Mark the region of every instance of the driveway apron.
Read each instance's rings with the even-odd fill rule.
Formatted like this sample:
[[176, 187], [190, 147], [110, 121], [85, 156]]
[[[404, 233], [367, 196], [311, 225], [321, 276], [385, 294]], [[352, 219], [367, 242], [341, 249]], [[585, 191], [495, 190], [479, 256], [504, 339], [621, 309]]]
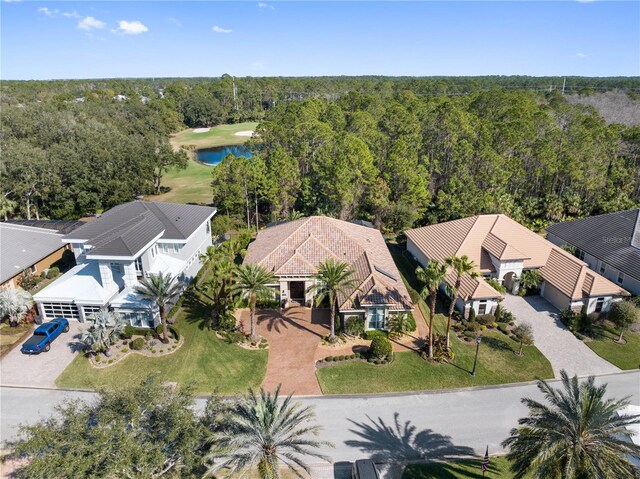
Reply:
[[531, 296], [523, 297], [507, 294], [503, 303], [504, 307], [515, 315], [516, 323], [525, 323], [531, 325], [536, 346], [549, 360], [556, 378], [560, 377], [560, 370], [565, 369], [570, 376], [576, 375], [583, 376], [620, 372], [620, 369], [600, 357], [572, 334], [562, 323], [558, 317], [558, 310], [540, 296]]

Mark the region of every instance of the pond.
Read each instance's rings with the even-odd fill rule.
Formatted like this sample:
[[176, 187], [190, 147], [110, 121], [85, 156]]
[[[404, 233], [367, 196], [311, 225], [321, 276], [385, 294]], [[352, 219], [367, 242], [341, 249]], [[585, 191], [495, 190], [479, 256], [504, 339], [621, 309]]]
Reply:
[[197, 157], [198, 161], [211, 165], [218, 165], [228, 154], [232, 154], [236, 156], [243, 156], [248, 158], [252, 156], [252, 151], [245, 145], [241, 144], [237, 145], [222, 146], [197, 150]]

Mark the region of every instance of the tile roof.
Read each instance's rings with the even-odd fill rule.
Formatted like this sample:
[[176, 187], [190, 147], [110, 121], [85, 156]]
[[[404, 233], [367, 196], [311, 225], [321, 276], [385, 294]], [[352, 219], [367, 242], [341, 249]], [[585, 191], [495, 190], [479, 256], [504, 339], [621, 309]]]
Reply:
[[112, 208], [94, 220], [79, 227], [65, 237], [68, 242], [84, 241], [93, 247], [87, 256], [134, 256], [147, 244], [160, 235], [162, 240], [185, 240], [216, 212], [216, 208], [194, 205], [132, 201]]
[[275, 276], [309, 276], [317, 273], [317, 265], [329, 258], [348, 263], [354, 274], [358, 287], [339, 299], [339, 307], [342, 312], [373, 304], [390, 304], [392, 309], [411, 310], [413, 306], [405, 286], [383, 238], [378, 230], [356, 224], [321, 216], [313, 216], [285, 223], [274, 225], [259, 232], [256, 240], [249, 245], [245, 259], [245, 263], [257, 263], [274, 272]]
[[[479, 266], [478, 270], [482, 273], [495, 271], [490, 256], [502, 261], [522, 261], [525, 269], [539, 268], [543, 278], [572, 299], [578, 299], [584, 296], [611, 295], [627, 295], [626, 291], [600, 275], [592, 272], [585, 263], [531, 231], [505, 215], [481, 215], [405, 231], [406, 236], [414, 242], [427, 258], [442, 261], [447, 257], [466, 255]], [[481, 278], [474, 279], [465, 277], [459, 292], [464, 299], [498, 298], [502, 296]], [[455, 274], [451, 271], [446, 279], [449, 284], [455, 284]]]
[[62, 235], [53, 230], [15, 224], [2, 223], [0, 225], [0, 282], [7, 281], [29, 267], [63, 247]]
[[555, 236], [624, 273], [624, 274], [640, 280], [640, 217], [640, 208], [606, 214], [555, 224], [548, 227], [547, 232]]

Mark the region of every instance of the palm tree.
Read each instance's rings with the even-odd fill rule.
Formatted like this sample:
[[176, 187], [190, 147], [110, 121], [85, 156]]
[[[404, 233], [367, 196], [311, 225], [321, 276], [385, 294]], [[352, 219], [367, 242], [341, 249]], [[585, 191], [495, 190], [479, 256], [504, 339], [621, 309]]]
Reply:
[[0, 288], [0, 319], [8, 317], [10, 326], [17, 326], [23, 319], [25, 315], [33, 305], [34, 302], [30, 293], [21, 288]]
[[89, 329], [83, 331], [80, 339], [86, 345], [96, 352], [104, 352], [108, 354], [111, 346], [120, 336], [124, 331], [124, 329], [129, 323], [117, 313], [103, 308], [95, 313], [93, 323]]
[[[314, 295], [317, 306], [328, 297], [330, 310], [330, 333], [328, 340], [333, 343], [336, 340], [335, 329], [335, 315], [337, 298], [338, 294], [346, 295], [357, 286], [353, 277], [354, 272], [347, 263], [335, 261], [333, 258], [328, 258], [326, 261], [318, 265], [318, 272], [312, 276], [314, 283], [306, 290]], [[343, 321], [343, 331], [345, 325]]]
[[435, 310], [438, 290], [443, 281], [445, 281], [447, 273], [447, 267], [436, 261], [429, 261], [427, 268], [419, 267], [416, 268], [416, 275], [419, 281], [425, 285], [420, 293], [424, 300], [428, 296], [430, 300], [429, 336], [429, 350], [428, 348], [429, 359], [433, 359], [433, 326], [435, 314]]
[[224, 316], [228, 312], [232, 293], [231, 288], [233, 283], [235, 266], [233, 262], [227, 257], [223, 257], [213, 263], [210, 269], [209, 279], [204, 285], [207, 291], [211, 293], [213, 301], [212, 316], [214, 323], [220, 317]]
[[251, 334], [250, 338], [253, 343], [257, 342], [258, 338], [256, 332], [254, 317], [256, 308], [256, 302], [259, 295], [270, 292], [269, 285], [274, 283], [276, 279], [272, 272], [262, 266], [255, 264], [243, 264], [236, 269], [234, 274], [235, 280], [233, 287], [234, 291], [241, 293], [248, 301], [250, 312], [250, 316]]
[[445, 258], [444, 262], [446, 266], [451, 268], [456, 275], [456, 279], [454, 285], [450, 287], [452, 295], [450, 304], [446, 332], [446, 346], [449, 351], [450, 347], [450, 331], [453, 314], [459, 294], [460, 289], [463, 278], [467, 275], [472, 278], [476, 278], [478, 274], [475, 270], [476, 266], [473, 261], [469, 260], [468, 256], [464, 255], [460, 257], [454, 256]]
[[520, 281], [520, 285], [524, 290], [536, 289], [539, 287], [543, 280], [542, 276], [538, 270], [526, 270], [521, 274]]
[[604, 400], [607, 385], [595, 386], [593, 375], [581, 383], [576, 376], [570, 379], [564, 369], [561, 373], [562, 388], [556, 390], [542, 380], [538, 381], [538, 387], [544, 395], [546, 404], [529, 398], [521, 399], [529, 409], [529, 416], [519, 420], [520, 426], [511, 430], [510, 436], [501, 445], [509, 449], [507, 459], [513, 462], [511, 467], [516, 479], [527, 477], [535, 479], [571, 479], [636, 477], [637, 472], [627, 457], [640, 458], [640, 447], [622, 437], [629, 433], [624, 429], [630, 425], [640, 423], [640, 415], [622, 414], [618, 412], [630, 403], [629, 398]]
[[206, 475], [212, 475], [223, 469], [228, 469], [233, 474], [244, 475], [248, 469], [256, 469], [261, 479], [280, 479], [280, 463], [284, 464], [299, 478], [306, 477], [303, 473], [309, 474], [309, 468], [303, 461], [301, 456], [309, 456], [328, 461], [327, 457], [316, 451], [323, 446], [333, 447], [331, 443], [314, 439], [308, 436], [317, 436], [323, 428], [311, 422], [315, 419], [315, 414], [311, 406], [303, 406], [299, 403], [292, 403], [292, 395], [283, 400], [279, 398], [280, 386], [273, 395], [261, 389], [258, 396], [251, 389], [246, 398], [225, 418], [219, 432], [213, 434], [211, 438], [212, 446], [206, 458], [210, 462], [222, 456], [223, 461], [209, 468]]
[[168, 342], [166, 315], [166, 305], [182, 292], [183, 284], [176, 279], [177, 278], [168, 273], [150, 274], [148, 278], [144, 278], [140, 280], [140, 284], [135, 286], [134, 290], [147, 300], [154, 304], [159, 310], [163, 333], [163, 344]]
[[0, 194], [0, 214], [6, 222], [8, 219], [8, 215], [13, 214], [18, 205], [16, 201], [11, 200], [5, 195]]

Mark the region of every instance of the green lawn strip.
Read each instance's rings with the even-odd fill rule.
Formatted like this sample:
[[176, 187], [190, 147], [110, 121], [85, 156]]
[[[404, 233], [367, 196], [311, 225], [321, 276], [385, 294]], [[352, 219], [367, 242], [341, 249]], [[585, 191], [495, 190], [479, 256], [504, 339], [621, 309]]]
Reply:
[[[553, 378], [553, 373], [550, 363], [535, 346], [525, 346], [523, 350], [525, 356], [519, 357], [513, 353], [518, 350], [518, 344], [499, 331], [492, 330], [483, 332], [483, 340], [480, 348], [476, 376], [471, 376], [476, 343], [464, 343], [452, 334], [452, 348], [455, 354], [454, 364], [435, 364], [427, 362], [414, 352], [395, 353], [395, 360], [387, 366], [377, 366], [362, 362], [352, 362], [332, 365], [318, 370], [317, 375], [323, 394], [375, 393], [443, 389], [530, 381], [539, 378]], [[436, 322], [441, 323], [445, 318], [441, 315], [437, 315]], [[444, 327], [438, 323], [438, 329]]]
[[625, 345], [616, 342], [619, 336], [619, 332], [611, 323], [606, 323], [597, 330], [596, 339], [588, 341], [585, 344], [597, 354], [606, 360], [623, 370], [636, 369], [640, 368], [640, 332], [625, 332], [623, 337], [626, 341]]
[[479, 479], [483, 478], [490, 479], [511, 479], [515, 476], [509, 471], [510, 463], [504, 456], [490, 457], [488, 469], [483, 477], [481, 468], [482, 458], [470, 459], [444, 463], [436, 462], [424, 464], [418, 464], [408, 465], [405, 469], [401, 479]]
[[218, 146], [242, 144], [248, 140], [248, 137], [235, 135], [236, 132], [254, 130], [257, 126], [258, 122], [246, 122], [242, 123], [212, 127], [208, 132], [196, 133], [191, 129], [183, 131], [174, 135], [170, 141], [179, 146], [185, 146], [192, 145], [199, 149], [208, 148]]
[[212, 166], [201, 163], [194, 160], [190, 160], [187, 165], [186, 169], [181, 170], [177, 169], [170, 169], [163, 177], [162, 182], [162, 186], [169, 187], [170, 191], [159, 195], [147, 197], [147, 200], [178, 203], [193, 203], [210, 204], [212, 200], [211, 179]]
[[246, 350], [236, 345], [232, 345], [218, 339], [214, 332], [202, 327], [208, 311], [207, 305], [198, 297], [185, 302], [184, 310], [175, 325], [186, 340], [181, 348], [171, 355], [155, 358], [132, 354], [117, 364], [104, 369], [94, 369], [83, 355], [78, 355], [56, 380], [56, 385], [60, 387], [93, 389], [102, 387], [112, 389], [138, 383], [149, 375], [155, 374], [163, 381], [176, 382], [180, 385], [192, 385], [196, 393], [208, 394], [215, 391], [225, 394], [244, 392], [250, 387], [255, 388], [260, 385], [266, 372], [267, 352]]

